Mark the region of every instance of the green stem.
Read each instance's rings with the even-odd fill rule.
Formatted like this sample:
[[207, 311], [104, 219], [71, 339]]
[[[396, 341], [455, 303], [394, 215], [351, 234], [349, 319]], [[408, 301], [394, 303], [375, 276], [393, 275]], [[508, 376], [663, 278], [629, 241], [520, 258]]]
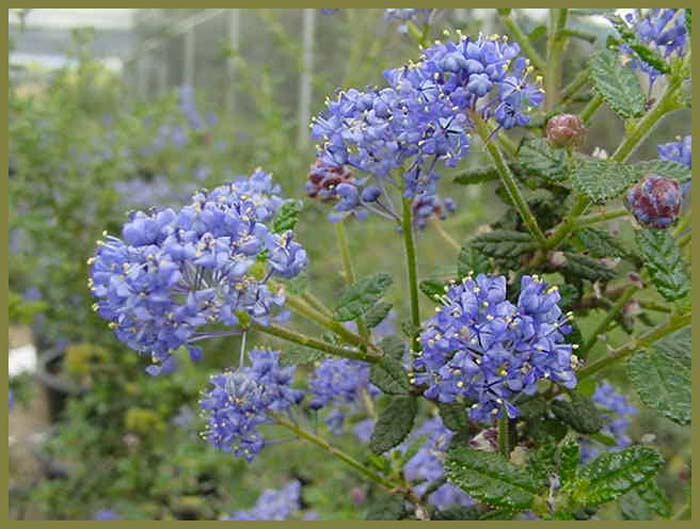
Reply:
[[684, 314], [672, 317], [665, 324], [655, 328], [613, 351], [607, 356], [596, 362], [585, 367], [579, 371], [578, 376], [579, 382], [587, 378], [601, 370], [626, 358], [635, 352], [652, 344], [664, 337], [690, 324], [691, 322], [691, 313]]
[[537, 51], [532, 44], [530, 39], [523, 31], [517, 23], [512, 18], [510, 9], [499, 9], [498, 11], [501, 18], [509, 33], [519, 45], [525, 56], [529, 59], [532, 66], [540, 72], [544, 72], [546, 68], [546, 63]]
[[409, 288], [411, 313], [411, 321], [414, 331], [411, 342], [411, 351], [415, 351], [417, 339], [420, 327], [420, 310], [419, 299], [417, 265], [413, 226], [412, 211], [412, 199], [404, 197], [402, 201], [403, 206], [402, 227]]
[[271, 323], [265, 326], [257, 323], [252, 323], [250, 327], [260, 332], [297, 344], [324, 352], [328, 354], [345, 358], [373, 363], [380, 362], [380, 356], [371, 355], [363, 351], [352, 350], [340, 347], [314, 338], [284, 327]]
[[545, 109], [550, 112], [559, 100], [559, 91], [561, 82], [562, 68], [562, 57], [567, 38], [562, 32], [565, 28], [568, 16], [568, 9], [560, 9], [550, 9], [549, 34], [547, 48], [547, 62], [545, 72], [545, 82], [546, 100]]
[[[336, 229], [336, 234], [339, 248], [341, 253], [346, 284], [351, 285], [356, 282], [356, 276], [353, 264], [346, 231], [343, 219], [335, 223]], [[360, 317], [355, 320], [357, 325], [358, 331], [364, 341], [368, 341], [370, 333], [365, 324], [363, 319]]]
[[632, 285], [626, 288], [612, 307], [608, 310], [603, 318], [591, 333], [591, 336], [577, 352], [577, 354], [581, 359], [585, 359], [588, 353], [597, 342], [600, 336], [606, 333], [610, 324], [624, 308], [627, 303], [638, 290], [637, 286]]
[[578, 218], [586, 209], [590, 205], [590, 200], [583, 195], [579, 195], [576, 201], [569, 212], [566, 218], [553, 232], [551, 237], [546, 241], [545, 246], [548, 249], [556, 248], [569, 234], [578, 225]]
[[676, 513], [670, 520], [680, 520], [691, 519], [692, 508], [690, 502], [687, 502], [681, 510]]
[[520, 215], [526, 227], [539, 243], [544, 244], [545, 238], [533, 214], [524, 198], [510, 169], [497, 145], [490, 140], [490, 133], [486, 124], [476, 113], [472, 113], [471, 118], [474, 123], [476, 132], [480, 137], [492, 159], [499, 174], [501, 180]]
[[586, 105], [581, 111], [579, 115], [583, 122], [587, 125], [589, 124], [592, 118], [603, 103], [603, 98], [597, 94], [590, 99], [590, 100]]
[[621, 208], [614, 210], [604, 211], [600, 213], [583, 216], [578, 219], [578, 228], [591, 225], [628, 215], [629, 211], [625, 208]]
[[692, 232], [689, 232], [677, 239], [677, 243], [679, 247], [683, 248], [684, 247], [690, 243], [692, 239]]
[[320, 299], [310, 292], [307, 291], [301, 294], [302, 299], [308, 303], [312, 307], [316, 310], [330, 317], [332, 313], [331, 309], [326, 306]]
[[499, 451], [506, 459], [510, 459], [509, 436], [509, 420], [507, 416], [498, 419], [498, 441]]

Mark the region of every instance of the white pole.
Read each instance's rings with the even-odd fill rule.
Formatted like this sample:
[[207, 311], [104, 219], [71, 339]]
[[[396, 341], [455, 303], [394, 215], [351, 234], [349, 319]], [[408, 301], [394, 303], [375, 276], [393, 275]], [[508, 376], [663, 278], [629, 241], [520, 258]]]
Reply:
[[303, 9], [303, 24], [302, 31], [303, 37], [302, 60], [302, 70], [300, 78], [298, 110], [298, 127], [297, 146], [304, 149], [308, 144], [310, 139], [308, 126], [310, 119], [310, 111], [312, 95], [313, 48], [314, 40], [315, 18], [316, 9]]
[[[240, 40], [240, 10], [236, 9], [231, 9], [228, 14], [228, 32], [229, 44], [232, 52], [236, 54], [239, 52]], [[227, 58], [228, 86], [226, 92], [226, 105], [227, 111], [231, 114], [234, 112], [236, 95], [235, 88], [235, 66], [236, 62], [233, 56]]]

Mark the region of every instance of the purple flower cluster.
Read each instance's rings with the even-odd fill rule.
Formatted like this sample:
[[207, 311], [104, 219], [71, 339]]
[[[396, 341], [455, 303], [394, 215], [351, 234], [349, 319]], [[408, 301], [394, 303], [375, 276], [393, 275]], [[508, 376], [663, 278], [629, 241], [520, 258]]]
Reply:
[[[624, 17], [631, 30], [640, 42], [648, 46], [662, 57], [669, 60], [674, 57], [683, 57], [687, 54], [688, 40], [684, 9], [665, 9], [656, 8], [643, 10], [638, 9]], [[651, 86], [662, 73], [654, 67], [648, 63], [626, 44], [622, 44], [621, 49], [632, 57], [632, 66], [648, 75]]]
[[657, 151], [660, 159], [674, 161], [685, 165], [690, 168], [692, 165], [692, 135], [688, 135], [682, 138], [678, 138], [678, 141], [662, 144], [657, 147]]
[[461, 398], [471, 403], [470, 414], [472, 419], [485, 422], [500, 416], [517, 417], [519, 410], [512, 401], [519, 395], [534, 393], [538, 380], [547, 379], [571, 389], [576, 386], [574, 346], [565, 342], [565, 338], [571, 331], [568, 314], [563, 314], [558, 304], [560, 295], [556, 287], [551, 287], [536, 276], [523, 276], [516, 305], [506, 299], [506, 277], [479, 274], [476, 278], [469, 277], [447, 289], [442, 306], [436, 309], [436, 315], [426, 323], [420, 337], [423, 350], [413, 364], [415, 384], [428, 386], [424, 393], [427, 398], [449, 403]]
[[264, 446], [264, 439], [259, 430], [260, 425], [272, 422], [267, 413], [282, 411], [300, 402], [304, 395], [303, 391], [290, 388], [295, 372], [295, 367], [279, 367], [279, 352], [263, 350], [252, 350], [249, 355], [252, 365], [243, 367], [235, 371], [228, 371], [211, 376], [210, 381], [213, 387], [205, 392], [199, 404], [207, 419], [207, 429], [202, 435], [214, 446], [251, 462]]
[[293, 231], [273, 234], [263, 222], [273, 217], [281, 202], [277, 188], [266, 173], [257, 170], [251, 178], [195, 194], [191, 204], [178, 211], [167, 209], [132, 213], [129, 220], [123, 227], [121, 239], [110, 235], [100, 242], [96, 255], [90, 259], [90, 286], [97, 301], [95, 308], [110, 324], [119, 339], [135, 350], [150, 355], [154, 365], [147, 368], [152, 375], [172, 368], [171, 352], [184, 345], [194, 360], [201, 356], [201, 349], [192, 344], [213, 334], [200, 329], [214, 323], [236, 328], [242, 313], [265, 325], [275, 306], [283, 306], [284, 292], [278, 288], [272, 289], [267, 284], [270, 277], [293, 278], [307, 265], [306, 251], [294, 239]]
[[[386, 189], [399, 189], [408, 198], [435, 194], [440, 164], [452, 167], [469, 153], [469, 134], [473, 126], [468, 113], [475, 112], [485, 118], [493, 118], [499, 127], [510, 128], [527, 124], [529, 120], [526, 112], [543, 101], [543, 91], [527, 79], [531, 70], [517, 45], [498, 37], [473, 39], [462, 37], [456, 42], [438, 43], [425, 50], [419, 62], [385, 71], [384, 76], [389, 86], [362, 91], [354, 89], [340, 92], [327, 101], [325, 110], [315, 118], [312, 127], [312, 136], [319, 141], [317, 155], [321, 164], [336, 168], [345, 166], [368, 174], [373, 178], [355, 181], [335, 189], [341, 205], [337, 210], [346, 211], [369, 204], [394, 218], [398, 217]], [[400, 174], [400, 182], [393, 178]]]
[[370, 398], [378, 394], [379, 390], [369, 382], [370, 372], [369, 365], [362, 362], [345, 359], [325, 359], [318, 365], [311, 376], [309, 390], [311, 397], [309, 405], [312, 409], [331, 408], [330, 412], [325, 419], [326, 424], [331, 431], [337, 434], [341, 433], [346, 416], [361, 399], [362, 393], [366, 392]]
[[658, 175], [650, 174], [643, 181], [630, 188], [624, 198], [624, 202], [627, 207], [642, 226], [659, 229], [666, 229], [675, 222], [679, 215], [682, 201], [681, 185], [674, 179]]
[[[404, 464], [404, 474], [407, 480], [417, 483], [411, 488], [417, 495], [422, 496], [429, 487], [436, 481], [444, 477], [443, 463], [453, 432], [446, 428], [439, 417], [435, 417], [424, 422], [422, 426], [414, 431], [408, 439], [399, 446], [398, 450], [405, 453], [413, 443], [422, 438], [426, 438], [422, 445], [411, 458]], [[429, 503], [441, 510], [456, 506], [469, 506], [473, 504], [472, 498], [453, 485], [445, 483], [431, 493], [427, 499]]]
[[[301, 510], [301, 482], [294, 480], [288, 483], [278, 490], [272, 489], [267, 489], [262, 492], [253, 508], [248, 511], [237, 511], [230, 516], [222, 519], [226, 520], [247, 521], [261, 520], [273, 520], [277, 521], [289, 519]], [[314, 512], [306, 512], [303, 517], [304, 520], [309, 520], [318, 519]]]
[[627, 434], [627, 430], [631, 423], [630, 418], [637, 414], [637, 408], [631, 405], [625, 395], [618, 393], [610, 383], [602, 382], [597, 386], [592, 399], [601, 411], [604, 425], [600, 432], [615, 439], [616, 446], [608, 447], [588, 438], [583, 438], [580, 443], [581, 451], [581, 460], [585, 463], [591, 461], [603, 450], [618, 451], [630, 445], [632, 441]]

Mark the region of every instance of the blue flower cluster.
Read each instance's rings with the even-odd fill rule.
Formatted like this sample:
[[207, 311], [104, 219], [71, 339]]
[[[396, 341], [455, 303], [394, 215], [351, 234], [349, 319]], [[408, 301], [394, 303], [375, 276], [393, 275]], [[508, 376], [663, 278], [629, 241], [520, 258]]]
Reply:
[[[669, 60], [675, 57], [682, 57], [686, 55], [688, 46], [688, 39], [684, 9], [667, 9], [655, 8], [643, 10], [638, 9], [624, 17], [626, 21], [640, 42], [648, 46], [662, 57]], [[662, 73], [654, 67], [646, 62], [627, 44], [622, 44], [621, 49], [632, 57], [632, 66], [648, 75], [651, 86]]]
[[[423, 425], [412, 433], [410, 437], [399, 446], [398, 450], [404, 453], [417, 441], [425, 437], [424, 442], [411, 458], [404, 464], [404, 475], [407, 480], [417, 483], [411, 488], [418, 496], [422, 496], [433, 483], [444, 478], [444, 472], [443, 463], [453, 432], [446, 428], [438, 416], [425, 421]], [[456, 506], [469, 506], [473, 504], [472, 498], [458, 488], [446, 482], [428, 496], [427, 501], [441, 510]]]
[[422, 351], [414, 362], [414, 384], [428, 386], [424, 393], [427, 398], [449, 403], [462, 398], [471, 404], [470, 415], [473, 420], [488, 422], [495, 417], [516, 417], [520, 412], [512, 401], [519, 395], [534, 393], [538, 380], [547, 379], [571, 389], [576, 386], [574, 345], [565, 342], [566, 336], [572, 331], [568, 321], [571, 314], [563, 314], [559, 306], [560, 294], [555, 286], [550, 287], [537, 276], [523, 276], [516, 305], [506, 299], [506, 277], [479, 274], [476, 278], [468, 277], [460, 283], [448, 287], [441, 307], [436, 308], [436, 315], [426, 323], [420, 337]]
[[264, 439], [259, 430], [260, 425], [271, 422], [268, 413], [282, 411], [301, 402], [304, 396], [303, 391], [290, 388], [295, 372], [295, 367], [279, 367], [279, 352], [263, 350], [252, 350], [249, 355], [251, 365], [243, 367], [235, 371], [228, 371], [211, 376], [210, 381], [213, 387], [205, 392], [200, 402], [200, 406], [207, 419], [207, 428], [203, 435], [213, 446], [244, 458], [250, 463], [264, 446]]
[[[373, 178], [351, 182], [336, 191], [343, 205], [335, 209], [347, 211], [364, 204], [378, 205], [389, 212], [389, 216], [397, 217], [387, 190], [400, 189], [405, 197], [435, 194], [441, 164], [452, 167], [469, 153], [469, 134], [472, 128], [470, 111], [495, 120], [499, 127], [507, 129], [529, 123], [528, 111], [543, 102], [543, 91], [527, 79], [531, 70], [517, 45], [499, 37], [471, 39], [463, 36], [457, 42], [437, 43], [424, 51], [419, 62], [383, 72], [389, 86], [362, 91], [354, 89], [341, 91], [327, 101], [325, 110], [315, 118], [312, 127], [312, 137], [319, 141], [317, 156], [324, 165], [337, 168], [345, 166], [368, 174]], [[400, 182], [393, 178], [400, 173]]]
[[331, 432], [340, 435], [346, 417], [361, 400], [364, 391], [369, 398], [376, 396], [380, 391], [369, 382], [370, 372], [369, 365], [363, 362], [334, 358], [324, 360], [317, 366], [310, 378], [309, 392], [312, 396], [309, 405], [312, 409], [331, 408], [330, 412], [325, 419], [326, 424]]
[[[222, 519], [226, 520], [247, 521], [261, 520], [275, 520], [277, 521], [289, 519], [301, 510], [301, 483], [297, 480], [293, 480], [278, 490], [272, 489], [267, 489], [263, 491], [256, 502], [255, 506], [250, 511], [237, 511], [230, 516]], [[304, 520], [309, 520], [318, 519], [314, 512], [306, 512], [303, 517]]]
[[172, 368], [172, 351], [184, 345], [194, 360], [201, 356], [201, 349], [192, 344], [213, 334], [200, 329], [216, 323], [235, 328], [239, 325], [239, 315], [244, 314], [263, 324], [267, 323], [274, 307], [284, 305], [283, 289], [268, 287], [270, 277], [293, 278], [307, 265], [306, 251], [294, 239], [294, 232], [272, 233], [264, 223], [274, 216], [282, 201], [277, 194], [279, 190], [266, 173], [258, 170], [250, 178], [195, 194], [191, 204], [178, 211], [167, 209], [132, 213], [129, 220], [123, 227], [121, 239], [110, 235], [100, 242], [96, 255], [90, 259], [90, 286], [97, 301], [95, 308], [110, 324], [119, 339], [135, 350], [150, 355], [153, 363], [148, 369], [152, 375]]
[[631, 423], [630, 418], [637, 414], [637, 408], [631, 405], [625, 395], [618, 393], [609, 382], [601, 382], [595, 389], [592, 399], [600, 410], [605, 424], [600, 432], [615, 439], [616, 445], [612, 447], [605, 446], [588, 438], [582, 438], [580, 442], [582, 462], [586, 463], [592, 460], [604, 450], [617, 451], [631, 445], [631, 440], [627, 434], [627, 430]]

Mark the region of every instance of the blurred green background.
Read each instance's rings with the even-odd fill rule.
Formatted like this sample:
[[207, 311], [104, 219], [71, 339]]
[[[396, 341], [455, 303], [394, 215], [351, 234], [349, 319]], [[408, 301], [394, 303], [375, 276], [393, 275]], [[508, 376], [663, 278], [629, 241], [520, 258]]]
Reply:
[[[307, 130], [309, 119], [336, 89], [382, 83], [382, 71], [419, 56], [415, 42], [380, 10], [341, 10], [327, 15], [318, 10], [23, 10], [10, 13], [10, 200], [10, 347], [32, 346], [37, 354], [37, 367], [10, 379], [16, 402], [10, 413], [11, 515], [15, 518], [85, 519], [109, 508], [126, 518], [210, 519], [253, 505], [261, 490], [297, 478], [304, 484], [303, 503], [324, 518], [363, 518], [372, 503], [363, 483], [346, 469], [317, 456], [314, 448], [284, 438], [250, 465], [214, 450], [198, 437], [202, 424], [196, 413], [198, 396], [212, 370], [228, 365], [239, 349], [235, 338], [208, 344], [205, 360], [195, 366], [183, 361], [183, 368], [171, 376], [149, 378], [139, 357], [116, 341], [103, 321], [90, 310], [86, 263], [104, 229], [116, 235], [128, 209], [181, 204], [197, 188], [223, 183], [260, 166], [273, 174], [288, 196], [300, 197], [315, 151]], [[307, 281], [316, 295], [331, 303], [342, 286], [341, 266], [326, 208], [307, 200], [298, 232], [312, 259]], [[393, 270], [397, 284], [392, 291], [396, 307], [404, 308], [402, 248], [394, 226], [373, 218], [349, 225], [350, 243], [359, 275]], [[443, 176], [440, 192], [456, 201], [459, 211], [440, 224], [459, 244], [503, 211], [490, 185], [462, 187], [451, 183], [456, 170]], [[685, 501], [683, 489], [673, 485], [688, 476], [689, 432], [643, 411], [633, 425], [633, 440], [653, 432], [670, 463], [662, 481], [678, 506]], [[420, 278], [444, 278], [453, 273], [457, 253], [432, 225], [418, 235]], [[430, 33], [440, 39], [444, 29], [468, 34], [504, 32], [494, 10], [439, 10]], [[571, 22], [599, 37], [596, 43], [573, 39], [563, 67], [566, 83], [611, 30], [599, 20], [580, 17]], [[594, 118], [585, 151], [598, 147], [612, 151], [624, 131], [621, 121], [604, 109]], [[689, 132], [689, 116], [681, 111], [660, 126], [637, 154], [640, 159], [655, 157], [655, 145]], [[517, 21], [544, 47], [542, 10], [518, 11]], [[487, 163], [477, 146], [461, 169]], [[339, 439], [350, 452], [362, 453], [352, 439]], [[271, 344], [270, 338], [253, 336], [250, 343]], [[601, 314], [580, 323], [584, 333]], [[192, 122], [193, 108], [200, 121]]]

